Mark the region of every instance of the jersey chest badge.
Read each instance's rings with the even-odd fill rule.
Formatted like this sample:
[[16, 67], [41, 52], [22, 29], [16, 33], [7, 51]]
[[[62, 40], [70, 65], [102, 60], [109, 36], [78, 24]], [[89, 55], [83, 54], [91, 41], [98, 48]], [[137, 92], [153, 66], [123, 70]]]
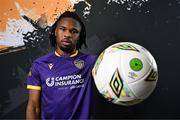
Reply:
[[82, 69], [84, 67], [85, 63], [85, 61], [83, 60], [78, 59], [74, 61], [74, 65], [79, 69]]

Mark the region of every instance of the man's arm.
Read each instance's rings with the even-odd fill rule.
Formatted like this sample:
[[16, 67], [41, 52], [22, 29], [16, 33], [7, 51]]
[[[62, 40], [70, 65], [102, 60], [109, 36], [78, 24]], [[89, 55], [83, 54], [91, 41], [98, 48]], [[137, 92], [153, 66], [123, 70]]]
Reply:
[[27, 120], [29, 119], [33, 120], [31, 119], [39, 119], [40, 117], [40, 104], [41, 106], [40, 99], [41, 91], [39, 90], [29, 90], [29, 96], [28, 103], [26, 111], [26, 118]]

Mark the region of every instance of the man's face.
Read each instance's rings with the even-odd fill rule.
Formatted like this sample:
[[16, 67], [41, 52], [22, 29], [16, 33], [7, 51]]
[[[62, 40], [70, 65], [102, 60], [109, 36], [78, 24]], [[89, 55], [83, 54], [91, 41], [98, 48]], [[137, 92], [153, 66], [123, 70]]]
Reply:
[[69, 17], [65, 17], [67, 18], [62, 18], [57, 24], [57, 26], [55, 30], [56, 41], [57, 45], [57, 49], [59, 49], [63, 51], [69, 53], [76, 49], [76, 44], [79, 39], [81, 28], [80, 23], [74, 19]]

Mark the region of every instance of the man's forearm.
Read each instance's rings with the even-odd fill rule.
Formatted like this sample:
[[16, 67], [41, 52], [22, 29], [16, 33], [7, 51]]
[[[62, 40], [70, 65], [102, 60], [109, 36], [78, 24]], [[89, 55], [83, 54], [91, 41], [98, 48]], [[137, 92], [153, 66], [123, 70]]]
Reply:
[[32, 119], [30, 120], [35, 119], [40, 119], [40, 109], [39, 108], [31, 107], [28, 106], [27, 109], [26, 114], [26, 118], [27, 120]]

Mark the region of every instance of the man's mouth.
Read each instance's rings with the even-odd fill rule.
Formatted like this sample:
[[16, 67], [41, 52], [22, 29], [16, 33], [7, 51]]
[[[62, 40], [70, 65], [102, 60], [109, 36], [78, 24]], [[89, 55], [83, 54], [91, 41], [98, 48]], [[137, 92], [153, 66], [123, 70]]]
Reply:
[[64, 39], [63, 38], [62, 43], [63, 45], [67, 46], [72, 44], [72, 42], [70, 40]]

